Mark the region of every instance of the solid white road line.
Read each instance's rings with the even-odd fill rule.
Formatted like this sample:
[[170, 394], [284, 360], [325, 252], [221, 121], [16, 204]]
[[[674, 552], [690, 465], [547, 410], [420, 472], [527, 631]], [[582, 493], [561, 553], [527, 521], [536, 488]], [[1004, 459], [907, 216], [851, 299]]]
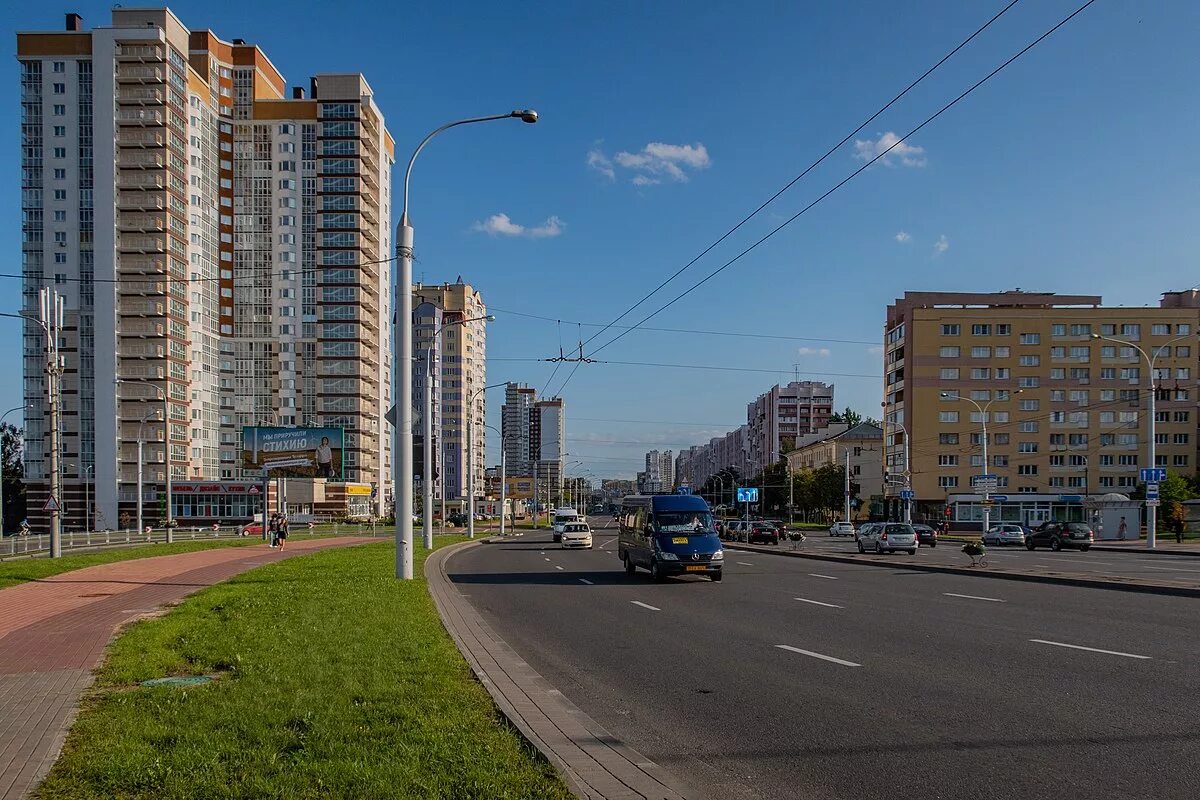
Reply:
[[634, 600], [636, 601], [629, 601], [634, 605], [653, 611], [661, 611], [661, 609], [642, 602]]
[[558, 570], [562, 570], [565, 569], [561, 566], [557, 566], [557, 564], [555, 568]]
[[1007, 602], [1006, 600], [994, 598], [953, 593], [943, 593], [945, 596], [976, 600], [1002, 603]]
[[1183, 568], [1154, 566], [1148, 566], [1141, 568], [1146, 570], [1169, 571], [1191, 573], [1198, 573], [1200, 570], [1196, 570]]
[[813, 573], [809, 573], [809, 576], [814, 577], [831, 580], [837, 580], [838, 578], [831, 576]]
[[581, 578], [578, 580], [584, 584], [589, 585], [593, 585], [595, 584], [591, 581], [585, 578]]
[[777, 648], [804, 655], [849, 667], [861, 667], [862, 665], [857, 663], [821, 654], [787, 645], [780, 644], [775, 645]]
[[799, 597], [795, 597], [794, 600], [820, 606], [840, 609], [845, 607], [842, 606]]
[[1153, 657], [1148, 656], [1101, 649], [1052, 641], [1037, 639], [1030, 639], [1031, 642], [1066, 648], [1099, 653], [1143, 660], [1149, 660]]

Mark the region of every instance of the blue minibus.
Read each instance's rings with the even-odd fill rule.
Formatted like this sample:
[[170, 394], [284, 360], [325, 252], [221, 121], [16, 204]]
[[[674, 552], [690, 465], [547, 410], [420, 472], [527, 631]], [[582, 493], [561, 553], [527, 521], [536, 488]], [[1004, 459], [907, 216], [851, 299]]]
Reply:
[[618, 553], [628, 575], [633, 575], [639, 566], [649, 570], [653, 579], [660, 581], [671, 575], [689, 574], [704, 575], [715, 581], [721, 581], [724, 555], [711, 510], [703, 498], [696, 495], [631, 495], [624, 498], [618, 517], [619, 530]]

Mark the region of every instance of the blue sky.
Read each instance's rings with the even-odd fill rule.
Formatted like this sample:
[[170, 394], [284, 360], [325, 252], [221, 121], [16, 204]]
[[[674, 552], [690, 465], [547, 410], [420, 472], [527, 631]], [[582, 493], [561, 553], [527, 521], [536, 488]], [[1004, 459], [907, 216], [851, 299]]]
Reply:
[[[260, 44], [293, 85], [320, 71], [363, 71], [375, 90], [403, 161], [426, 131], [451, 119], [533, 106], [543, 115], [540, 124], [492, 123], [452, 131], [426, 149], [414, 173], [412, 205], [418, 280], [465, 279], [479, 287], [499, 318], [489, 331], [489, 378], [546, 386], [554, 365], [538, 361], [597, 331], [575, 323], [605, 323], [714, 240], [999, 9], [1002, 1], [835, 2], [431, 4], [403, 8], [347, 1], [308, 15], [300, 3], [178, 3], [171, 6], [187, 26]], [[886, 305], [906, 290], [1037, 290], [1102, 294], [1109, 305], [1154, 305], [1161, 291], [1195, 285], [1200, 193], [1189, 145], [1200, 137], [1195, 52], [1200, 6], [1189, 0], [1102, 0], [905, 144], [917, 149], [872, 167], [733, 267], [654, 319], [649, 326], [878, 342]], [[767, 372], [747, 373], [584, 364], [565, 387], [570, 453], [596, 476], [631, 475], [646, 448], [696, 444], [744, 421], [745, 403], [779, 380], [841, 374], [879, 376], [880, 360], [872, 345], [636, 331], [597, 355], [599, 359], [745, 367]], [[644, 307], [654, 310], [862, 164], [857, 158], [890, 132], [901, 135], [1075, 8], [1073, 0], [1023, 0], [982, 36], [851, 142]], [[11, 117], [0, 131], [1, 175], [10, 189], [0, 200], [0, 244], [19, 273], [18, 74], [12, 61], [0, 98]], [[11, 49], [15, 30], [60, 28], [65, 10], [81, 12], [88, 26], [108, 23], [107, 4], [76, 3], [62, 7], [5, 5], [0, 16]], [[837, 403], [875, 414], [881, 389], [879, 377], [836, 377]], [[0, 353], [0, 370], [19, 375], [17, 338]], [[0, 387], [5, 409], [21, 402], [19, 380]], [[15, 311], [20, 285], [9, 280], [0, 305]], [[513, 315], [512, 310], [564, 321], [560, 324]], [[569, 371], [561, 368], [548, 388], [554, 393]], [[488, 412], [498, 421], [499, 389]]]

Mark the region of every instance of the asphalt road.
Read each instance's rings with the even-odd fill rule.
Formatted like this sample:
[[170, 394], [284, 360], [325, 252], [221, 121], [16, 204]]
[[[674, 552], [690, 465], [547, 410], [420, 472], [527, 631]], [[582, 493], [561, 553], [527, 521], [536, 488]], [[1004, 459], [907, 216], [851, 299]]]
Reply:
[[533, 533], [459, 553], [446, 564], [451, 578], [499, 634], [558, 689], [612, 732], [711, 798], [1200, 798], [1200, 697], [1200, 600], [909, 571], [728, 551], [724, 583], [689, 577], [654, 585], [643, 571], [631, 580], [621, 572], [611, 531], [598, 531], [593, 551], [565, 551]]

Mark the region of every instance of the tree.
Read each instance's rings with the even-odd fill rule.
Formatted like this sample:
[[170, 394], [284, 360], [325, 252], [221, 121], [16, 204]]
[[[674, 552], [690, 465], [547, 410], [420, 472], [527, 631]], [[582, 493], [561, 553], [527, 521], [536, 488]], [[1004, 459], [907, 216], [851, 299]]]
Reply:
[[24, 473], [23, 456], [23, 430], [5, 422], [0, 428], [0, 463], [2, 467], [3, 493], [3, 514], [4, 530], [16, 530], [26, 517], [26, 493], [23, 477]]
[[841, 423], [846, 424], [851, 427], [853, 427], [863, 422], [863, 416], [848, 406], [841, 412], [836, 412], [831, 416], [830, 422], [834, 424]]
[[1195, 498], [1195, 494], [1187, 479], [1177, 473], [1168, 472], [1166, 479], [1159, 484], [1159, 495], [1162, 502], [1179, 502]]

